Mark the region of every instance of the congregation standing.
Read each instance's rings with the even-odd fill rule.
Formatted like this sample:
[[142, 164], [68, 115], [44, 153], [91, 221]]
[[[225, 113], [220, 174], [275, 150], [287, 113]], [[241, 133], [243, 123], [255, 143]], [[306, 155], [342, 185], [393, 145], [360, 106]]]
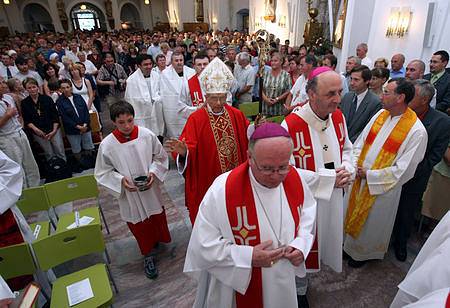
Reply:
[[[47, 166], [55, 156], [67, 164], [72, 161], [74, 174], [93, 167], [97, 183], [119, 200], [120, 215], [136, 239], [144, 259], [144, 272], [149, 279], [157, 279], [159, 272], [156, 265], [159, 243], [171, 242], [161, 191], [169, 166], [170, 153], [180, 174], [185, 180], [185, 203], [193, 230], [187, 251], [184, 272], [196, 274], [198, 285], [195, 307], [288, 307], [307, 307], [308, 272], [318, 272], [324, 264], [340, 274], [345, 258], [351, 268], [361, 267], [371, 260], [383, 259], [392, 241], [397, 260], [406, 261], [408, 240], [418, 212], [439, 221], [448, 210], [448, 204], [438, 199], [450, 185], [450, 75], [446, 69], [450, 57], [446, 50], [435, 51], [428, 66], [420, 59], [411, 59], [407, 65], [404, 54], [394, 53], [391, 58], [369, 59], [369, 46], [363, 42], [355, 47], [355, 53], [346, 60], [344, 72], [339, 73], [337, 59], [330, 51], [304, 45], [297, 47], [271, 39], [268, 60], [260, 62], [258, 44], [265, 43], [253, 35], [226, 30], [213, 32], [75, 32], [67, 36], [51, 33], [34, 37], [26, 34], [13, 36], [0, 44], [1, 59], [0, 72], [0, 158], [6, 168], [16, 168], [25, 188], [41, 184], [39, 166]], [[0, 214], [0, 235], [6, 241], [18, 218], [12, 201]], [[102, 130], [101, 112], [108, 112], [115, 129], [102, 140], [96, 142], [94, 128]], [[238, 107], [258, 101], [262, 115], [249, 120]], [[268, 122], [266, 117], [282, 116], [282, 125]], [[16, 237], [8, 245], [22, 242], [24, 238]]]

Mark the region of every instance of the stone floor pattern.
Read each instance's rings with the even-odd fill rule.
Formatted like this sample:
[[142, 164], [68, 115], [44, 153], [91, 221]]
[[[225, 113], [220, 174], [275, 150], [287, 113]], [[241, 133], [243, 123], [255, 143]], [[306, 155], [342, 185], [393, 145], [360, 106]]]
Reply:
[[[163, 196], [169, 226], [173, 242], [161, 248], [158, 258], [159, 277], [155, 280], [147, 279], [143, 271], [143, 258], [140, 254], [137, 244], [126, 224], [121, 219], [117, 200], [100, 187], [100, 201], [104, 210], [111, 234], [104, 233], [108, 251], [111, 258], [111, 266], [112, 272], [119, 289], [119, 293], [115, 294], [114, 307], [164, 307], [175, 308], [192, 307], [195, 298], [196, 288], [196, 283], [194, 279], [183, 273], [184, 260], [191, 230], [191, 226], [184, 203], [184, 179], [177, 172], [171, 159], [170, 170], [163, 186]], [[403, 263], [396, 261], [392, 248], [383, 261], [373, 261], [358, 269], [349, 268], [344, 260], [343, 273], [336, 273], [326, 266], [318, 273], [309, 275], [308, 297], [311, 307], [388, 307], [397, 292], [397, 285], [403, 279], [417, 254], [424, 240], [421, 235], [415, 234], [408, 248], [408, 260]], [[90, 257], [75, 260], [56, 270], [58, 274], [91, 265], [104, 259], [98, 256]], [[107, 131], [112, 131], [111, 122], [107, 117], [107, 112], [102, 112], [102, 119]], [[83, 208], [92, 204], [94, 200], [73, 203], [73, 209]], [[71, 205], [64, 210], [73, 210]], [[92, 169], [83, 173], [93, 173]]]

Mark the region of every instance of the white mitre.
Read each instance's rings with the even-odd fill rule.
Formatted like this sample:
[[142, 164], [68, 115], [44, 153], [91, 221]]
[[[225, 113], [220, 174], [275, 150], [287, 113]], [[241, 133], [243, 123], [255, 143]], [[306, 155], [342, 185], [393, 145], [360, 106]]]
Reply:
[[199, 78], [200, 84], [207, 94], [225, 93], [229, 92], [231, 87], [233, 83], [234, 77], [232, 73], [228, 67], [217, 57], [210, 62], [200, 75]]

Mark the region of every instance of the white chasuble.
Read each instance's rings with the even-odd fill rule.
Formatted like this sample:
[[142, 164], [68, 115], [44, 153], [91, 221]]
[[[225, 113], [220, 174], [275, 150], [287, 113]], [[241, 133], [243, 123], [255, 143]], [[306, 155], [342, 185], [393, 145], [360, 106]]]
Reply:
[[158, 91], [158, 77], [153, 71], [149, 78], [145, 78], [140, 69], [137, 69], [133, 74], [128, 77], [127, 81], [127, 85], [124, 98], [128, 102], [133, 106], [135, 113], [135, 124], [149, 129], [157, 135], [163, 134], [162, 122], [163, 118], [162, 114], [162, 110], [158, 111], [158, 109], [153, 105], [158, 103], [154, 100], [158, 97], [157, 89]]
[[[353, 174], [355, 173], [352, 145], [348, 138], [347, 129], [344, 121], [342, 129], [345, 137], [341, 158], [339, 141], [332, 120], [331, 116], [325, 121], [319, 118], [311, 109], [310, 104], [307, 104], [302, 107], [294, 109], [294, 115], [302, 118], [308, 125], [308, 130], [311, 138], [315, 173], [320, 179], [314, 186], [310, 187], [317, 201], [317, 223], [319, 247], [319, 259], [325, 264], [331, 267], [335, 272], [342, 272], [342, 254], [344, 213], [343, 193], [343, 189], [339, 188], [334, 188], [336, 171], [332, 169], [325, 169], [325, 164], [332, 162], [335, 169], [343, 167], [349, 172]], [[305, 158], [300, 168], [311, 170]], [[304, 140], [304, 136], [300, 133], [297, 135], [301, 145]], [[286, 121], [283, 121], [282, 126], [289, 131]], [[291, 164], [295, 165], [294, 157], [291, 157]]]
[[[344, 249], [354, 260], [361, 261], [373, 259], [383, 259], [388, 248], [400, 198], [402, 185], [413, 177], [417, 166], [423, 159], [427, 144], [427, 132], [418, 118], [403, 141], [391, 166], [383, 169], [375, 170], [370, 170], [389, 135], [400, 119], [401, 115], [393, 117], [389, 116], [375, 138], [366, 156], [363, 166], [367, 171], [366, 180], [361, 181], [361, 188], [367, 182], [370, 194], [378, 196], [371, 208], [366, 221], [359, 235], [356, 239], [347, 234], [344, 245]], [[378, 113], [374, 115], [354, 144], [354, 154], [356, 158], [360, 155], [361, 150], [374, 122], [385, 109], [381, 109]], [[345, 199], [346, 211], [348, 206], [349, 193]]]
[[[226, 172], [218, 177], [207, 192], [200, 206], [190, 239], [184, 268], [184, 272], [193, 274], [198, 282], [198, 289], [194, 307], [228, 308], [236, 307], [235, 292], [245, 294], [251, 279], [252, 270], [251, 266], [253, 247], [245, 245], [236, 245], [229, 221], [226, 205], [226, 200], [225, 184], [230, 172]], [[257, 183], [250, 170], [250, 179], [257, 213], [261, 242], [273, 240], [273, 248], [278, 248], [278, 238], [282, 244], [291, 246], [300, 250], [307, 256], [313, 240], [312, 231], [316, 213], [316, 203], [311, 192], [303, 179], [304, 200], [297, 237], [294, 237], [295, 225], [282, 183], [277, 188], [269, 189]], [[262, 268], [263, 303], [265, 308], [297, 307], [295, 276], [303, 277], [305, 273], [304, 262], [299, 267], [295, 267], [286, 259], [281, 259], [271, 267]], [[246, 224], [245, 213], [241, 221]], [[280, 188], [282, 202], [280, 203]], [[281, 233], [279, 232], [281, 219]]]
[[[442, 219], [433, 231], [425, 243], [414, 261], [405, 278], [398, 286], [399, 290], [391, 305], [391, 308], [397, 308], [414, 303], [423, 298], [428, 294], [444, 288], [448, 289], [450, 285], [450, 268], [449, 264], [450, 256], [450, 210]], [[445, 307], [443, 306], [429, 306], [432, 307]], [[415, 307], [413, 304], [411, 307]]]
[[[94, 174], [98, 183], [108, 189], [111, 194], [118, 199], [122, 220], [135, 224], [144, 220], [153, 215], [162, 213], [163, 209], [162, 198], [160, 186], [164, 180], [168, 170], [168, 158], [167, 154], [153, 132], [143, 127], [138, 127], [138, 138], [125, 143], [120, 143], [112, 133], [107, 136], [102, 142], [99, 147]], [[145, 191], [130, 192], [125, 189], [122, 184], [122, 178], [125, 176], [131, 179], [135, 176], [147, 175], [152, 171], [155, 175], [155, 179], [151, 188]]]

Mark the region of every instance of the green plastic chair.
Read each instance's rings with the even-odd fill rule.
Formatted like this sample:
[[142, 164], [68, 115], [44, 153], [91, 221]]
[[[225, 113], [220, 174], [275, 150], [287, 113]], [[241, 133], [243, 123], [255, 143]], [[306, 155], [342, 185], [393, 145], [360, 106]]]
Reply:
[[[83, 175], [85, 176], [74, 177], [50, 183], [44, 185], [49, 203], [53, 207], [69, 202], [90, 198], [96, 198], [96, 200], [98, 207], [94, 207], [83, 209], [79, 211], [80, 217], [85, 216], [94, 217], [93, 225], [96, 223], [101, 224], [99, 210], [108, 234], [110, 233], [102, 208], [99, 202], [99, 193], [97, 183], [93, 175]], [[58, 222], [56, 230], [57, 233], [63, 231], [75, 221], [75, 213], [68, 213], [60, 216]]]
[[[92, 224], [56, 233], [55, 233], [44, 239], [35, 241], [32, 245], [40, 269], [46, 271], [56, 266], [79, 257], [94, 253], [100, 253], [105, 252], [105, 245], [100, 224]], [[100, 263], [76, 272], [57, 278], [52, 287], [51, 308], [60, 308], [69, 307], [66, 288], [69, 285], [85, 279], [89, 278], [94, 297], [75, 306], [78, 308], [85, 307], [103, 307], [110, 306], [113, 300], [113, 294], [110, 283], [110, 278], [116, 292], [118, 293], [117, 287], [107, 264]]]
[[281, 115], [279, 116], [275, 116], [267, 118], [266, 119], [267, 122], [271, 122], [281, 124], [283, 122], [284, 118], [285, 117]]
[[29, 247], [27, 243], [23, 243], [19, 244], [13, 245], [0, 248], [0, 273], [4, 279], [8, 279], [24, 275], [31, 275], [35, 273], [36, 267]]
[[50, 231], [50, 222], [55, 230], [56, 229], [56, 225], [54, 221], [49, 214], [49, 212], [52, 208], [48, 200], [46, 192], [43, 186], [40, 186], [31, 188], [24, 189], [20, 198], [16, 204], [21, 211], [25, 215], [30, 214], [35, 212], [44, 211], [48, 214], [49, 221], [42, 221], [31, 224], [30, 223], [30, 227], [34, 233], [36, 228], [40, 228], [40, 232], [38, 234], [39, 239], [45, 236], [48, 236]]
[[242, 111], [247, 118], [252, 118], [250, 117], [258, 115], [259, 111], [259, 102], [252, 102], [248, 103], [243, 103], [239, 104], [239, 110]]

